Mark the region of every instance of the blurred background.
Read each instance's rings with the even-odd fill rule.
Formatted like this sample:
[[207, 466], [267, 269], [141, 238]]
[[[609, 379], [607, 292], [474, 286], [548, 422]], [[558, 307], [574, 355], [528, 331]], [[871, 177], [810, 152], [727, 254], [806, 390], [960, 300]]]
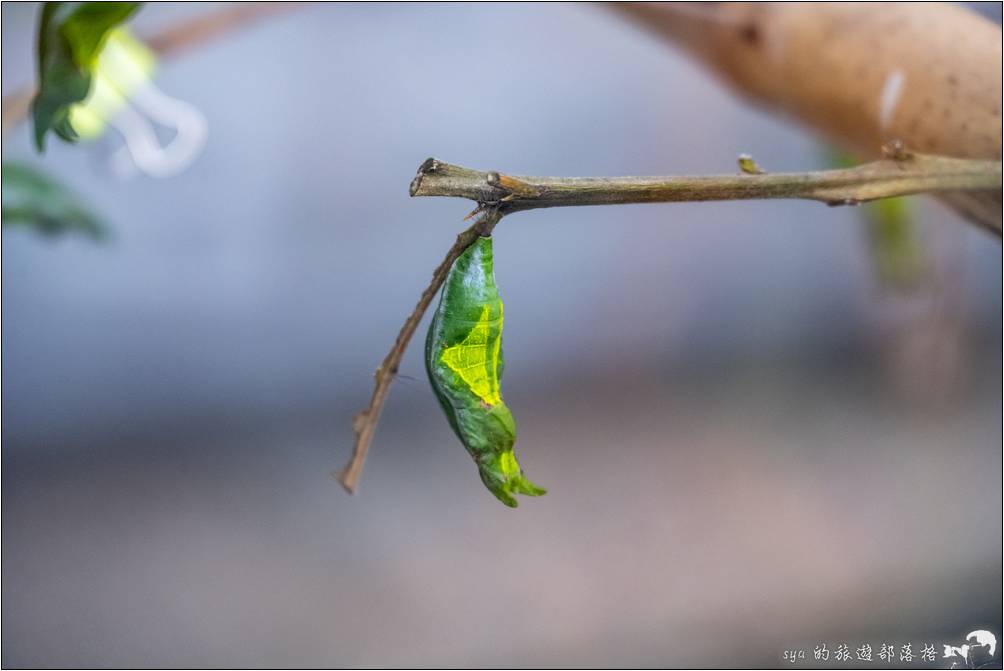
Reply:
[[[496, 274], [506, 305], [506, 399], [519, 423], [518, 455], [528, 475], [550, 493], [507, 510], [485, 490], [425, 380], [418, 334], [384, 411], [357, 497], [349, 497], [329, 475], [351, 454], [351, 418], [370, 399], [372, 375], [471, 206], [455, 199], [409, 199], [407, 185], [424, 158], [520, 174], [596, 175], [734, 172], [737, 153], [749, 152], [769, 171], [827, 168], [827, 148], [810, 132], [749, 106], [664, 43], [597, 5], [310, 5], [285, 11], [161, 63], [155, 82], [162, 90], [197, 107], [209, 122], [206, 149], [184, 173], [167, 179], [116, 179], [106, 165], [118, 137], [79, 147], [51, 139], [43, 157], [34, 154], [27, 123], [5, 136], [3, 156], [40, 167], [74, 190], [109, 222], [107, 242], [14, 229], [3, 232], [3, 666], [133, 666], [751, 666], [779, 664], [786, 649], [841, 644], [957, 644], [974, 628], [1001, 632], [1002, 253], [1000, 243], [928, 198], [910, 201], [927, 260], [920, 288], [891, 287], [877, 274], [861, 209], [779, 201], [552, 209], [513, 215], [495, 230]], [[36, 4], [3, 3], [3, 94], [33, 85]], [[140, 37], [216, 6], [153, 2], [131, 22]], [[976, 7], [999, 23], [1000, 4]]]

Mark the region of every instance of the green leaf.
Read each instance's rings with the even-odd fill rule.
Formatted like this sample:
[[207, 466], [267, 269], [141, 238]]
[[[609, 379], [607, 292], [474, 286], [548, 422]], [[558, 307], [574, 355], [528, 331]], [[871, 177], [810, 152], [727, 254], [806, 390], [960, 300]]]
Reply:
[[2, 222], [4, 230], [16, 226], [28, 227], [43, 235], [52, 236], [76, 232], [96, 240], [104, 239], [108, 233], [100, 219], [73, 194], [57, 182], [37, 170], [21, 164], [3, 163], [2, 168]]
[[480, 237], [457, 259], [445, 280], [439, 306], [431, 322], [426, 343], [426, 367], [432, 386], [452, 428], [476, 463], [483, 483], [506, 506], [517, 507], [516, 493], [537, 496], [547, 493], [523, 475], [513, 451], [516, 435], [515, 419], [501, 398], [500, 383], [504, 365], [502, 346], [503, 306], [494, 280], [492, 238]]
[[70, 106], [84, 100], [90, 90], [92, 72], [109, 31], [130, 17], [142, 3], [134, 2], [52, 2], [43, 4], [37, 42], [39, 84], [37, 93], [32, 103], [35, 142], [39, 152], [43, 151], [46, 133], [51, 130], [70, 143], [78, 138], [69, 121]]

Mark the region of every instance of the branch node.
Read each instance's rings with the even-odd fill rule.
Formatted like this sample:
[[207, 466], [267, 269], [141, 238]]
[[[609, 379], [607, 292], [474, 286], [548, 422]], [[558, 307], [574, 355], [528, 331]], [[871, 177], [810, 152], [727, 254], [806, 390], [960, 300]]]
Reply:
[[904, 142], [900, 139], [894, 139], [881, 145], [881, 153], [884, 158], [898, 162], [904, 162], [914, 157], [913, 154], [906, 149]]
[[497, 173], [492, 173], [496, 176], [498, 184], [504, 189], [508, 191], [510, 195], [502, 200], [513, 199], [510, 197], [531, 198], [535, 198], [542, 194], [544, 190], [537, 186], [518, 178], [503, 174]]

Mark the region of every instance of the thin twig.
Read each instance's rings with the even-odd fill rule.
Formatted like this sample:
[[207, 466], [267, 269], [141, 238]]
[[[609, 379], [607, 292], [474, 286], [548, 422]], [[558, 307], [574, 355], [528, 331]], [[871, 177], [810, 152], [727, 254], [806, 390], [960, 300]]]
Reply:
[[218, 11], [207, 13], [177, 24], [145, 39], [149, 47], [162, 57], [173, 56], [192, 47], [211, 42], [217, 38], [260, 19], [295, 8], [304, 4], [296, 2], [248, 2], [224, 6]]
[[[999, 193], [1002, 186], [1002, 162], [951, 158], [901, 152], [895, 155], [851, 168], [799, 173], [747, 174], [707, 176], [637, 177], [551, 177], [517, 176], [474, 170], [430, 159], [423, 164], [411, 186], [412, 196], [444, 196], [461, 197], [498, 207], [503, 214], [530, 209], [564, 206], [748, 199], [810, 199], [833, 205], [855, 204], [876, 199], [922, 193], [967, 190], [992, 190]], [[1002, 235], [1000, 218], [987, 226], [998, 236]]]
[[356, 440], [352, 457], [346, 468], [334, 475], [349, 493], [355, 493], [370, 444], [392, 381], [397, 375], [400, 363], [407, 347], [426, 311], [445, 280], [450, 269], [458, 257], [480, 236], [488, 236], [502, 216], [496, 208], [488, 208], [473, 225], [461, 233], [433, 274], [430, 284], [426, 287], [414, 309], [405, 321], [391, 349], [375, 373], [375, 387], [368, 407], [354, 417], [353, 424]]
[[[420, 167], [410, 187], [411, 196], [451, 196], [472, 199], [478, 204], [470, 216], [481, 214], [479, 220], [459, 236], [433, 274], [432, 280], [407, 318], [392, 347], [375, 374], [376, 384], [368, 407], [354, 417], [353, 425], [356, 441], [348, 467], [334, 475], [349, 493], [355, 492], [383, 405], [409, 342], [456, 259], [480, 235], [488, 235], [506, 213], [546, 207], [611, 204], [775, 198], [797, 198], [817, 200], [832, 205], [854, 204], [875, 199], [942, 190], [1001, 189], [1001, 162], [968, 160], [910, 154], [895, 146], [886, 159], [848, 169], [786, 174], [751, 174], [711, 176], [587, 178], [516, 177], [496, 172], [477, 171], [428, 158]], [[1000, 221], [992, 230], [1000, 237]], [[755, 166], [751, 158], [744, 158], [748, 165]]]
[[[173, 57], [188, 49], [211, 41], [238, 28], [245, 26], [257, 20], [298, 6], [302, 3], [288, 2], [249, 2], [224, 7], [218, 10], [202, 14], [170, 26], [164, 30], [145, 39], [148, 46], [161, 57]], [[35, 89], [22, 89], [4, 97], [2, 101], [2, 133], [5, 137], [8, 132], [27, 118]]]

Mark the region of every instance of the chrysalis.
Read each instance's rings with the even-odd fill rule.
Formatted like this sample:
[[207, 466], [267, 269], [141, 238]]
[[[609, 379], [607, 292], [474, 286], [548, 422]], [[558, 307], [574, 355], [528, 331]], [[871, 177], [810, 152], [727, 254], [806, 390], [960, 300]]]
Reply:
[[451, 426], [477, 464], [482, 481], [491, 492], [507, 506], [517, 507], [516, 493], [538, 496], [546, 492], [524, 477], [512, 450], [516, 437], [515, 421], [501, 398], [500, 385], [504, 364], [501, 343], [503, 320], [503, 306], [494, 279], [492, 238], [479, 237], [454, 263], [445, 281], [439, 306], [431, 323], [426, 343], [426, 366], [430, 381]]

